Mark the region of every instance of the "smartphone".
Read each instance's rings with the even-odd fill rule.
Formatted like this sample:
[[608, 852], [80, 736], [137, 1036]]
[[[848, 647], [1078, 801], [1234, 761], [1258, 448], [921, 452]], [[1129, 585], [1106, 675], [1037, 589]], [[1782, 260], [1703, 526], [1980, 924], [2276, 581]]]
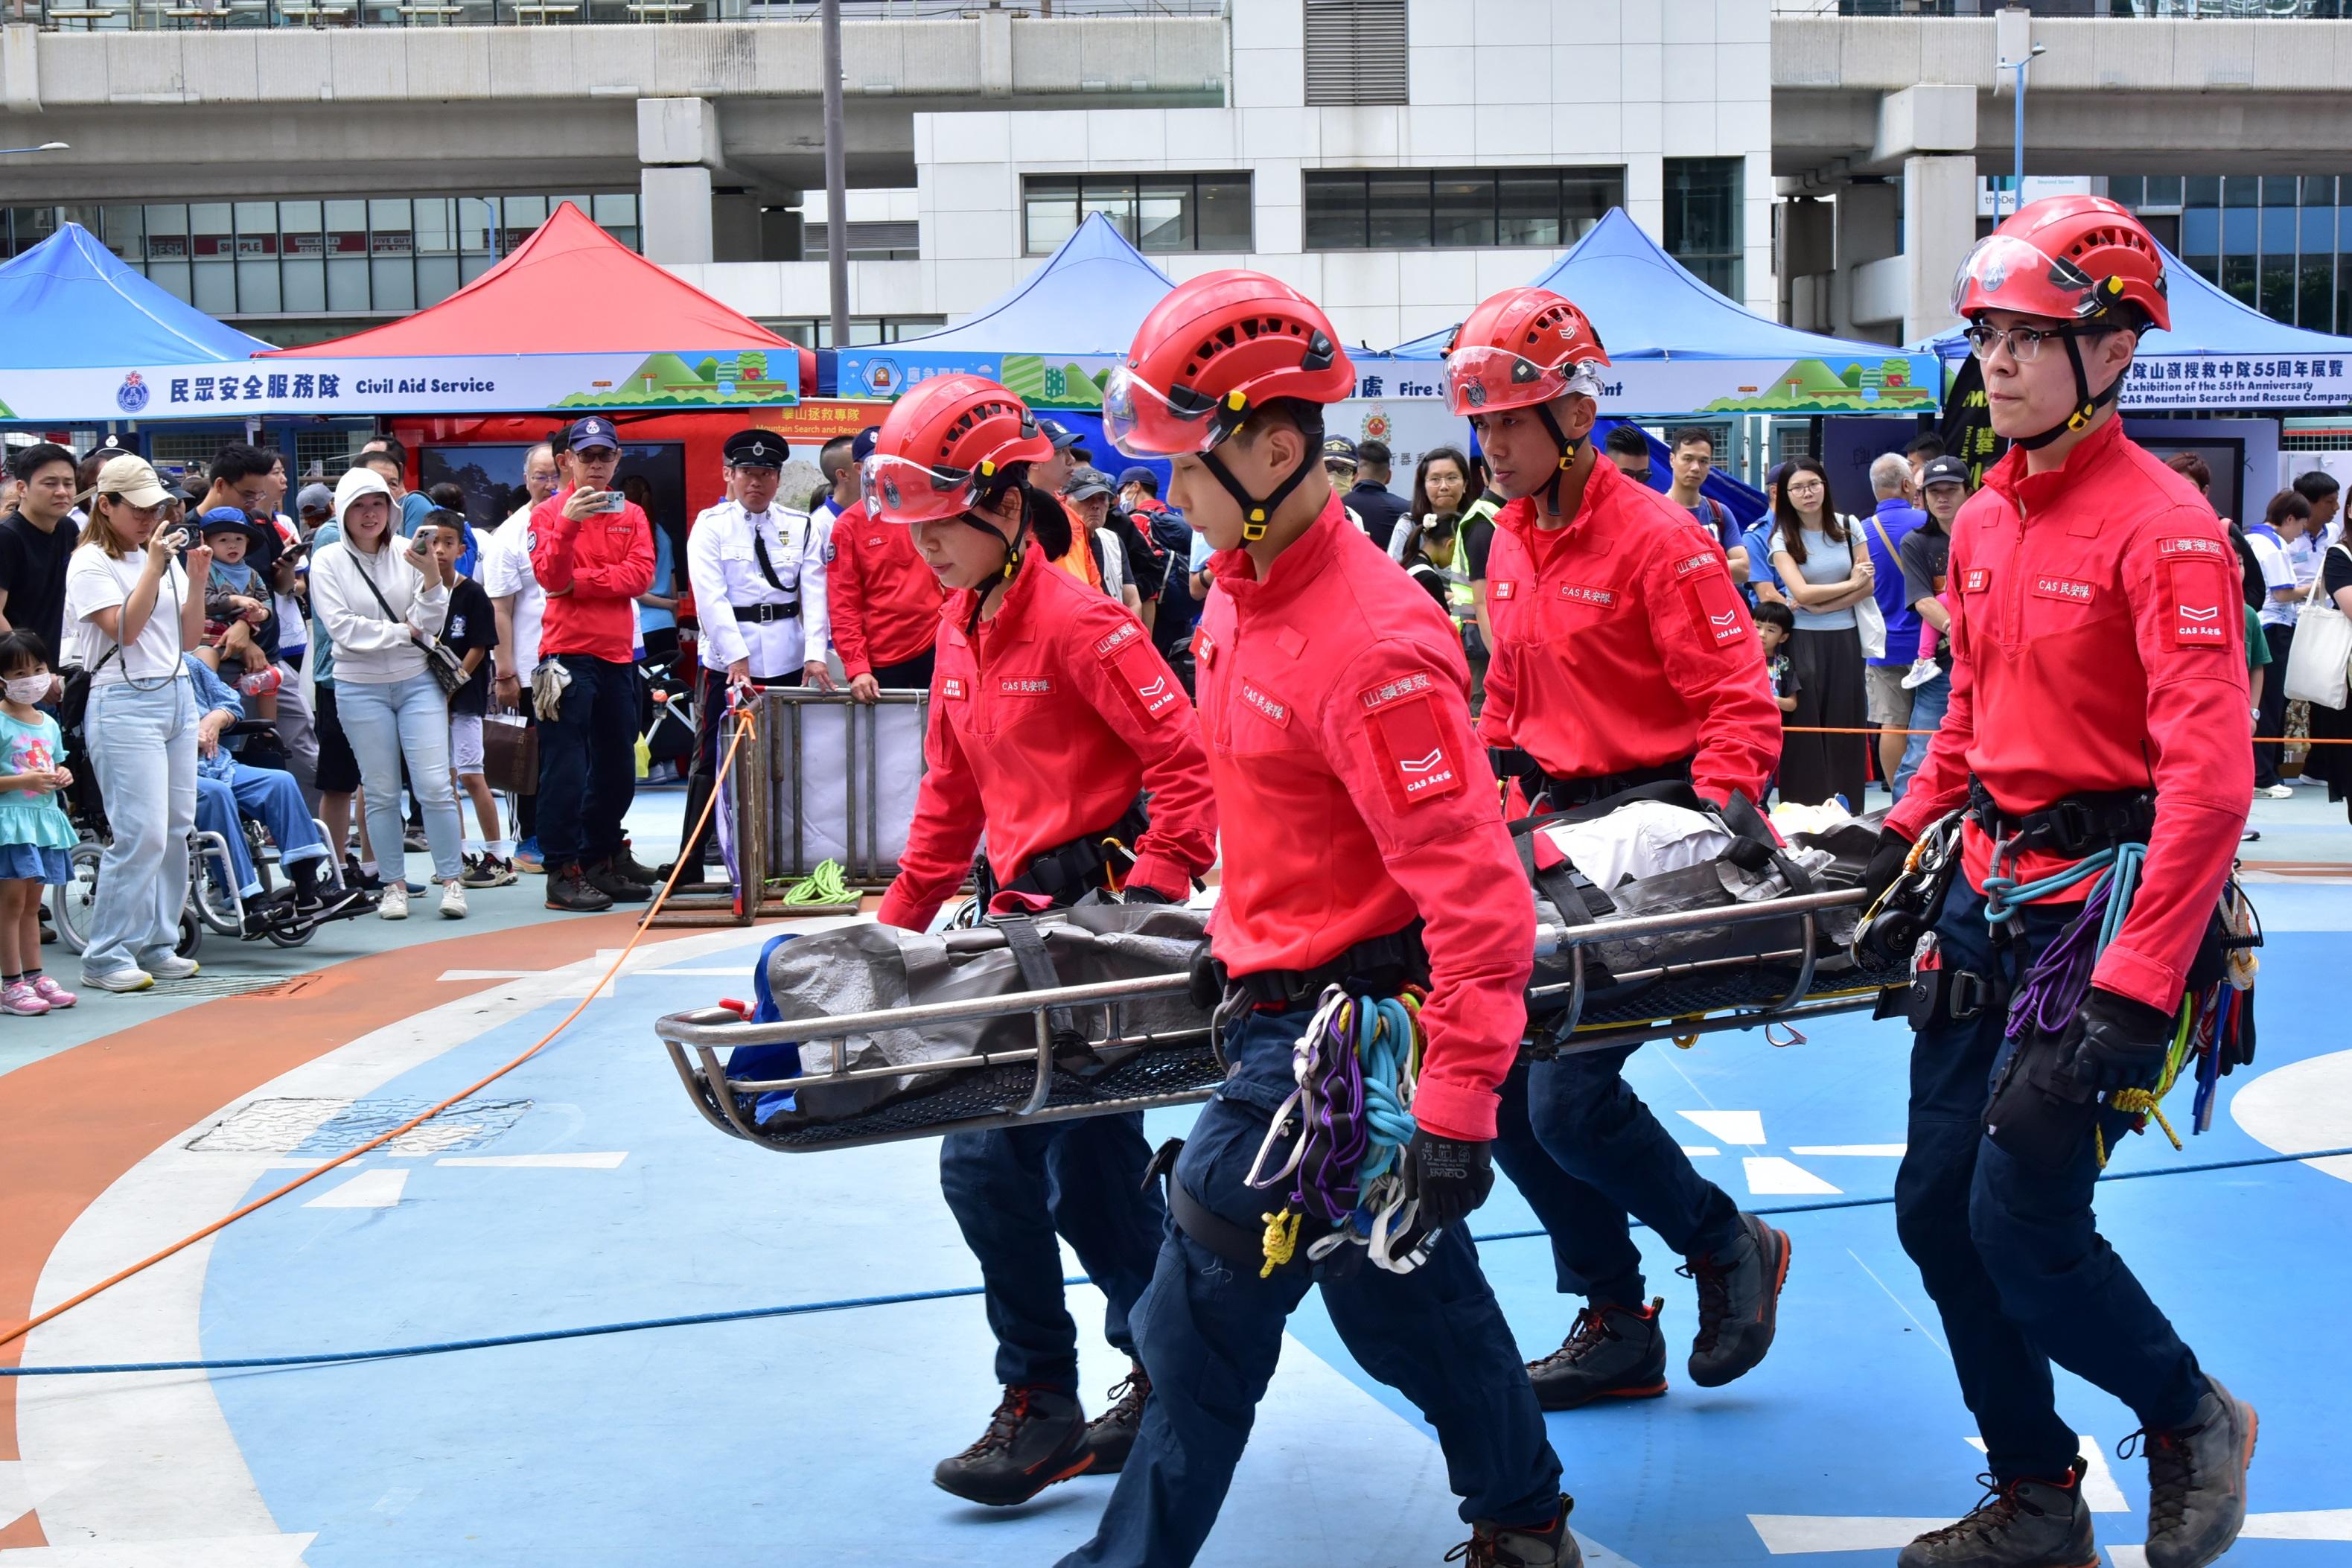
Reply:
[[184, 530], [174, 529], [164, 535], [159, 542], [161, 549], [167, 552], [176, 554], [187, 546], [188, 535]]
[[603, 492], [603, 498], [596, 510], [604, 513], [619, 513], [628, 502], [625, 494], [618, 489]]

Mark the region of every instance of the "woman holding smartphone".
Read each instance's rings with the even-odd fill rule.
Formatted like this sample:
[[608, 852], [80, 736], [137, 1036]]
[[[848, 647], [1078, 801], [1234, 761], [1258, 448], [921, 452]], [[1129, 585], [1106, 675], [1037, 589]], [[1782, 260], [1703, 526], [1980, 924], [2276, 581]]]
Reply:
[[409, 913], [404, 859], [393, 847], [402, 843], [401, 769], [404, 759], [420, 801], [444, 918], [465, 917], [461, 824], [450, 779], [447, 698], [425, 665], [425, 647], [436, 638], [446, 620], [454, 570], [435, 560], [432, 528], [423, 527], [404, 542], [395, 534], [393, 494], [382, 476], [364, 467], [346, 471], [337, 487], [334, 507], [343, 537], [318, 551], [310, 572], [312, 606], [332, 646], [338, 715], [361, 769], [370, 841], [385, 858], [380, 918], [398, 921]]
[[189, 872], [187, 842], [195, 811], [198, 712], [181, 656], [201, 639], [211, 552], [200, 545], [187, 552], [185, 570], [173, 559], [187, 539], [176, 530], [154, 538], [171, 496], [144, 458], [126, 455], [107, 460], [86, 496], [90, 521], [68, 564], [65, 616], [72, 661], [90, 673], [83, 734], [112, 833], [101, 859], [89, 938], [82, 956], [84, 984], [129, 993], [197, 973], [199, 965], [174, 953]]

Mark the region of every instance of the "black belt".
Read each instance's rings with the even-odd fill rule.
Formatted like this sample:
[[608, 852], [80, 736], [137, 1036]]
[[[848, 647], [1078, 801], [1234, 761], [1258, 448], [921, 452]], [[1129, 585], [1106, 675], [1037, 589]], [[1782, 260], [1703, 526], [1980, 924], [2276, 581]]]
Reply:
[[1309, 971], [1266, 970], [1228, 978], [1260, 1005], [1297, 1006], [1313, 1000], [1332, 984], [1391, 996], [1405, 985], [1427, 983], [1428, 960], [1422, 936], [1422, 922], [1418, 919], [1402, 930], [1354, 944], [1332, 961]]
[[796, 600], [781, 603], [764, 603], [753, 605], [732, 606], [733, 617], [738, 624], [767, 625], [774, 622], [797, 620], [801, 614], [801, 604]]
[[[1232, 1222], [1201, 1203], [1174, 1173], [1174, 1164], [1185, 1143], [1183, 1139], [1171, 1138], [1159, 1147], [1147, 1166], [1143, 1185], [1148, 1189], [1156, 1182], [1164, 1182], [1165, 1203], [1172, 1223], [1193, 1241], [1236, 1268], [1255, 1275], [1266, 1268], [1263, 1233]], [[1266, 1272], [1286, 1273], [1307, 1269], [1320, 1273], [1320, 1266], [1310, 1259], [1308, 1243], [1328, 1232], [1329, 1227], [1310, 1219], [1302, 1223], [1290, 1258]]]
[[2152, 791], [2097, 792], [2068, 795], [2044, 808], [2021, 814], [2009, 813], [1998, 805], [1979, 780], [1971, 775], [1967, 816], [1992, 838], [2015, 849], [2042, 850], [2077, 859], [2124, 842], [2147, 843], [2155, 823], [2156, 797]]
[[1550, 775], [1532, 755], [1515, 747], [1496, 753], [1496, 773], [1517, 777], [1532, 806], [1540, 795], [1549, 803], [1543, 809], [1564, 812], [1635, 788], [1658, 783], [1691, 781], [1693, 758], [1686, 757], [1655, 766], [1596, 776], [1566, 778]]
[[1139, 795], [1115, 824], [1044, 851], [1034, 856], [1021, 876], [1007, 883], [995, 883], [984, 857], [975, 859], [974, 877], [983, 907], [1000, 891], [1012, 891], [1045, 897], [1059, 906], [1071, 903], [1087, 892], [1108, 886], [1113, 858], [1125, 849], [1125, 862], [1133, 860], [1132, 847], [1150, 826], [1144, 799]]

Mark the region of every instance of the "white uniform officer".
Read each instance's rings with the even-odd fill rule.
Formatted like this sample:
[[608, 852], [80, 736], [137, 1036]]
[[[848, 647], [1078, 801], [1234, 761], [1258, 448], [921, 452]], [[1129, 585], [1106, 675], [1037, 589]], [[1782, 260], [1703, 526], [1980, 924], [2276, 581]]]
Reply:
[[[732, 497], [701, 512], [688, 531], [688, 567], [698, 624], [701, 670], [696, 764], [689, 782], [686, 820], [694, 824], [714, 783], [720, 723], [730, 689], [808, 684], [835, 689], [825, 662], [828, 647], [824, 531], [806, 514], [773, 504], [789, 444], [772, 430], [749, 429], [730, 437], [722, 447]], [[701, 865], [704, 844], [698, 841], [685, 854], [690, 872]]]

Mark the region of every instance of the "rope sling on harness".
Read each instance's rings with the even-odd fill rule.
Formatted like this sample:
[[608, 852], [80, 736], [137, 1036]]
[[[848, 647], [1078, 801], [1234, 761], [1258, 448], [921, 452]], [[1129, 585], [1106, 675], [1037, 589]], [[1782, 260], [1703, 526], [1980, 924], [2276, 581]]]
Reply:
[[[1330, 1227], [1307, 1246], [1308, 1259], [1318, 1262], [1344, 1245], [1363, 1245], [1374, 1265], [1393, 1273], [1409, 1272], [1427, 1258], [1427, 1237], [1405, 1245], [1415, 1209], [1404, 1197], [1399, 1153], [1417, 1129], [1410, 1110], [1426, 1042], [1420, 1022], [1422, 991], [1409, 986], [1397, 997], [1356, 996], [1337, 984], [1328, 986], [1293, 1050], [1294, 1090], [1276, 1113], [1247, 1175], [1248, 1185], [1264, 1190], [1292, 1182], [1284, 1207], [1265, 1214], [1261, 1279], [1294, 1260], [1303, 1220]], [[1265, 1169], [1281, 1139], [1295, 1127], [1297, 1138], [1278, 1169]]]

